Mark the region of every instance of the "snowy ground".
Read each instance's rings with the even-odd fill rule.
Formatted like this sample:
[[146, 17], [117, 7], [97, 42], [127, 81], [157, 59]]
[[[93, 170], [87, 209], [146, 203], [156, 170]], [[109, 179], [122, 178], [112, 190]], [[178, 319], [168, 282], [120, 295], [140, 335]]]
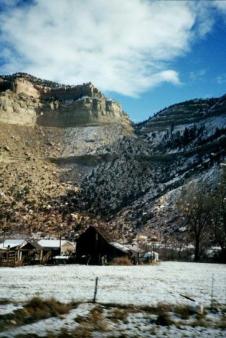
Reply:
[[99, 286], [97, 298], [101, 303], [110, 303], [146, 305], [155, 304], [161, 302], [165, 302], [173, 304], [177, 303], [188, 302], [181, 294], [194, 298], [196, 302], [205, 305], [210, 305], [212, 276], [214, 277], [214, 297], [219, 303], [226, 304], [226, 265], [173, 262], [163, 262], [159, 265], [139, 266], [89, 266], [75, 265], [53, 266], [33, 266], [14, 268], [0, 268], [0, 299], [9, 299], [13, 301], [25, 301], [33, 296], [38, 295], [45, 298], [53, 297], [64, 302], [68, 302], [72, 300], [79, 301], [92, 301], [95, 277], [99, 277]]
[[[62, 330], [69, 332], [71, 337], [92, 337], [96, 338], [107, 337], [189, 337], [226, 337], [226, 265], [170, 262], [163, 262], [159, 265], [139, 266], [85, 266], [75, 265], [53, 266], [34, 266], [14, 268], [0, 268], [0, 337], [15, 338], [19, 337], [24, 338], [37, 336], [46, 337], [51, 333], [51, 337], [57, 338], [66, 337]], [[36, 320], [30, 323], [18, 323], [14, 313], [23, 307], [25, 302], [34, 296], [39, 296], [44, 299], [53, 297], [63, 302], [82, 302], [71, 309], [69, 313], [65, 315]], [[205, 314], [201, 317], [195, 312], [184, 318], [175, 308], [185, 303], [186, 308], [198, 304], [204, 305]], [[168, 325], [158, 324], [158, 317], [162, 310], [156, 313], [152, 306], [159, 309], [159, 303], [165, 304], [173, 304], [170, 309], [164, 310], [173, 322]], [[97, 297], [97, 305], [92, 304], [95, 277], [99, 277], [99, 287]], [[218, 304], [214, 310], [210, 309], [211, 297]], [[7, 320], [6, 316], [12, 312], [15, 320]], [[182, 295], [195, 299], [195, 303], [181, 296]], [[213, 279], [213, 296], [211, 296], [211, 288]], [[1, 333], [1, 322], [4, 328]]]

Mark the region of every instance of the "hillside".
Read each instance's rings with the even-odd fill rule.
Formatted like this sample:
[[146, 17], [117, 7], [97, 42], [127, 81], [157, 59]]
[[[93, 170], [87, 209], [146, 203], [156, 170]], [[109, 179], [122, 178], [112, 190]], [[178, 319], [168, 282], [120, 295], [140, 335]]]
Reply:
[[[64, 221], [58, 211], [52, 213], [50, 204], [53, 199], [66, 194], [69, 189], [75, 191], [79, 189], [79, 185], [82, 180], [101, 159], [96, 153], [97, 148], [110, 144], [126, 135], [133, 135], [133, 129], [128, 117], [122, 110], [119, 104], [107, 99], [91, 83], [78, 86], [65, 86], [38, 79], [26, 74], [17, 73], [11, 76], [0, 76], [0, 172], [1, 214], [2, 224], [8, 224], [14, 233], [38, 231], [39, 230], [45, 233], [55, 233], [58, 225]], [[68, 226], [65, 232], [70, 233]]]
[[122, 227], [124, 233], [133, 237], [137, 231], [167, 235], [183, 227], [177, 217], [174, 206], [175, 201], [180, 195], [181, 188], [193, 180], [214, 182], [218, 181], [219, 165], [224, 159], [226, 155], [226, 95], [218, 99], [192, 100], [178, 104], [165, 109], [146, 121], [135, 126], [135, 138], [127, 137], [115, 143], [111, 149], [111, 153], [118, 154], [106, 163], [101, 163], [83, 182], [83, 188], [82, 195], [88, 203], [88, 208], [97, 214], [101, 213], [114, 226]]
[[103, 224], [118, 237], [131, 240], [138, 234], [142, 233], [152, 235], [169, 237], [183, 226], [177, 216], [174, 206], [182, 187], [195, 180], [218, 181], [219, 165], [224, 159], [226, 155], [226, 96], [219, 98], [201, 100], [197, 99], [181, 103], [168, 107], [142, 123], [133, 125], [118, 103], [109, 100], [90, 83], [77, 86], [66, 86], [35, 78], [27, 74], [18, 73], [11, 76], [2, 76], [0, 80], [0, 177], [1, 222], [8, 225], [15, 234], [22, 232], [38, 232], [43, 235], [59, 232], [59, 224], [64, 235], [73, 236], [86, 224]]

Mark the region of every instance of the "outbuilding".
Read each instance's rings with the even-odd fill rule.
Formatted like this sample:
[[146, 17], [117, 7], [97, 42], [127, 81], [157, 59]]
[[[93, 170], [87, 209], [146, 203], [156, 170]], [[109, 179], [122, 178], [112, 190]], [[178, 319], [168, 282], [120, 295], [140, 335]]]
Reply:
[[22, 256], [21, 258], [20, 249], [21, 245], [27, 243], [25, 239], [7, 239], [0, 243], [0, 259], [1, 265], [8, 265], [13, 266], [20, 263], [22, 258]]
[[55, 257], [69, 256], [73, 254], [75, 251], [75, 244], [69, 241], [60, 239], [42, 239], [37, 242], [38, 245], [40, 250], [40, 262], [43, 263], [51, 262], [54, 258]]
[[131, 254], [130, 250], [124, 246], [118, 243], [112, 241], [109, 235], [103, 230], [93, 226], [91, 226], [81, 234], [77, 240], [76, 251], [76, 260], [78, 263], [85, 264], [101, 265], [111, 261], [117, 257], [121, 257], [125, 256], [129, 257]]

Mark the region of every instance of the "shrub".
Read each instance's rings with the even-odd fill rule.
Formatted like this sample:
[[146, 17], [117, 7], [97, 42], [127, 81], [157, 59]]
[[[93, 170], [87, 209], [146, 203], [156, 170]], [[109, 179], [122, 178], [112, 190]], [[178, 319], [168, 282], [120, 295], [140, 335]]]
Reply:
[[173, 324], [173, 322], [170, 318], [168, 313], [162, 312], [164, 313], [159, 314], [157, 319], [156, 322], [157, 325], [165, 326], [169, 326]]
[[174, 310], [177, 315], [178, 315], [183, 319], [187, 319], [192, 315], [194, 314], [194, 311], [190, 310], [192, 309], [185, 305], [177, 305]]

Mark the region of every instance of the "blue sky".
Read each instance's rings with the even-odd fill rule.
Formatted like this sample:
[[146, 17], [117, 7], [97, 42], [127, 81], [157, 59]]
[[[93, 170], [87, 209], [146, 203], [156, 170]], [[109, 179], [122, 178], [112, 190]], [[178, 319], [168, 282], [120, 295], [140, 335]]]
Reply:
[[112, 92], [108, 94], [113, 98], [120, 101], [130, 114], [135, 122], [146, 119], [154, 113], [172, 104], [194, 98], [218, 97], [226, 94], [226, 22], [221, 15], [217, 15], [213, 29], [204, 37], [193, 44], [190, 51], [185, 55], [179, 58], [174, 61], [174, 68], [181, 74], [181, 84], [176, 86], [169, 83], [164, 83], [144, 93], [139, 98], [130, 98]]
[[123, 0], [63, 0], [48, 1], [44, 0], [0, 0], [0, 73], [7, 74], [20, 71], [27, 72], [39, 77], [70, 84], [77, 84], [91, 81], [108, 96], [119, 101], [124, 109], [135, 122], [142, 121], [159, 110], [174, 103], [192, 98], [220, 96], [226, 93], [226, 0]]

